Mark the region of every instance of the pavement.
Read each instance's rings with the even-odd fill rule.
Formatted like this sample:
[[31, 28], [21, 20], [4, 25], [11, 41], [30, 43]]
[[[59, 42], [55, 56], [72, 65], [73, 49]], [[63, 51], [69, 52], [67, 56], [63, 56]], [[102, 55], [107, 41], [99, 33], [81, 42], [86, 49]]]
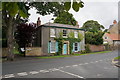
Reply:
[[113, 58], [118, 56], [118, 51], [114, 51], [112, 52], [100, 54], [93, 54], [77, 56], [67, 57], [61, 58], [43, 59], [36, 59], [22, 60], [10, 62], [3, 62], [2, 65], [2, 73], [1, 77], [4, 78], [16, 78], [16, 79], [17, 80], [17, 78], [77, 78], [83, 79], [92, 78], [119, 78], [120, 76], [118, 74], [119, 68], [112, 64], [112, 60]]
[[114, 65], [120, 68], [120, 60], [117, 60], [113, 59], [112, 62]]

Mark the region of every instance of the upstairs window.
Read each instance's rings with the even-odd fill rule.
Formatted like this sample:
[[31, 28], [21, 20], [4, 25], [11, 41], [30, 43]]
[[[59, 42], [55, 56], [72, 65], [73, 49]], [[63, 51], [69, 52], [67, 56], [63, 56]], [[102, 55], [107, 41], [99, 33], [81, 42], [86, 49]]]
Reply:
[[74, 33], [74, 37], [77, 38], [78, 38], [78, 32], [76, 30]]
[[63, 30], [63, 37], [67, 37], [67, 30]]
[[107, 39], [107, 37], [104, 38]]
[[55, 29], [50, 29], [50, 37], [55, 37]]

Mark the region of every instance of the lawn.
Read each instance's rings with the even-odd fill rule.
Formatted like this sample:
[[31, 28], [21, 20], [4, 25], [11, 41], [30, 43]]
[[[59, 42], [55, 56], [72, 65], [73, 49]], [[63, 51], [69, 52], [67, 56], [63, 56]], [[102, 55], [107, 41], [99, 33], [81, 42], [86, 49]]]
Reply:
[[116, 57], [114, 59], [116, 60], [120, 59], [120, 56]]
[[66, 57], [77, 56], [84, 55], [95, 54], [108, 53], [112, 51], [102, 51], [100, 52], [95, 52], [82, 54], [78, 54], [68, 55], [64, 55], [52, 56], [47, 56], [35, 57], [38, 58], [44, 59], [49, 58], [55, 58]]

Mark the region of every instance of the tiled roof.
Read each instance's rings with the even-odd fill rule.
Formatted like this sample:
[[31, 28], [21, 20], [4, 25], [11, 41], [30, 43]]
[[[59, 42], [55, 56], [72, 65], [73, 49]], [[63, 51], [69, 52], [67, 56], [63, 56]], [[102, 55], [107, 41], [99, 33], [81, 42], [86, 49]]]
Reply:
[[120, 40], [120, 34], [113, 34], [105, 33], [106, 36], [113, 40]]
[[64, 27], [71, 28], [75, 28], [80, 29], [79, 26], [76, 26], [64, 24], [54, 23], [47, 23], [42, 25], [47, 26], [53, 26]]

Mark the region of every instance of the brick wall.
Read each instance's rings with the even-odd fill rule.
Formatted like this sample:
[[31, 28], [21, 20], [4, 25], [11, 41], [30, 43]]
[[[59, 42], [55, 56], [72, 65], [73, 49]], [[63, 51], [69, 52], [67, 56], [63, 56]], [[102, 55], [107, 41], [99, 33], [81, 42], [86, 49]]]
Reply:
[[100, 51], [104, 51], [105, 49], [103, 45], [89, 45], [91, 51], [93, 52]]
[[41, 49], [41, 47], [27, 47], [26, 50], [27, 48], [26, 52], [26, 56], [39, 56], [43, 55]]

